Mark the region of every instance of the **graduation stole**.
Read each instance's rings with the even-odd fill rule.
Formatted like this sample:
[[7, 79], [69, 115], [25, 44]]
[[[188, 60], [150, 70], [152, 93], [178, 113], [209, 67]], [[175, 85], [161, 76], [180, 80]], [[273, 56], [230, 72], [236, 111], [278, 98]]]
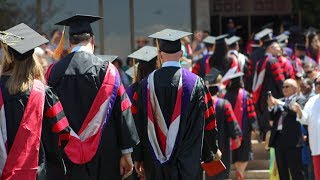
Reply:
[[181, 113], [182, 93], [183, 88], [182, 87], [182, 72], [179, 80], [178, 89], [176, 101], [173, 113], [171, 119], [170, 124], [168, 129], [160, 107], [157, 97], [155, 93], [154, 80], [154, 71], [148, 76], [148, 90], [147, 95], [148, 101], [147, 99], [148, 106], [147, 112], [148, 118], [148, 137], [157, 158], [161, 163], [163, 163], [170, 159], [176, 140], [179, 129]]
[[[254, 74], [252, 89], [252, 93], [253, 97], [252, 98], [255, 105], [258, 101], [261, 93], [263, 81], [265, 76], [267, 63], [270, 57], [268, 55], [263, 62], [261, 62], [262, 60], [259, 61], [256, 65], [256, 70]], [[258, 69], [258, 68], [261, 63], [262, 63], [261, 68], [262, 69]]]
[[111, 115], [112, 111], [117, 95], [118, 89], [121, 88], [125, 89], [120, 84], [120, 78], [115, 67], [110, 63], [109, 63], [103, 82], [86, 117], [78, 133], [75, 133], [72, 129], [70, 133], [70, 138], [68, 143], [64, 149], [65, 153], [72, 162], [76, 164], [83, 164], [89, 162], [95, 155], [99, 145], [102, 132], [104, 127], [107, 123]]
[[232, 58], [232, 62], [230, 67], [229, 69], [223, 77], [221, 81], [226, 87], [230, 81], [230, 76], [234, 75], [236, 72], [240, 72], [240, 69], [237, 57], [235, 54], [231, 54]]
[[[246, 102], [246, 94], [244, 90], [240, 88], [239, 88], [236, 100], [235, 102], [236, 102], [234, 109], [234, 113], [236, 117], [238, 123], [240, 127], [242, 132], [244, 131], [246, 114], [247, 109]], [[236, 147], [236, 144], [234, 139], [231, 139], [231, 150], [235, 150], [236, 149], [240, 147]], [[240, 138], [242, 142], [242, 137], [240, 137]]]
[[33, 84], [27, 104], [25, 108], [23, 116], [19, 127], [13, 143], [9, 153], [7, 153], [7, 140], [6, 121], [5, 117], [4, 104], [1, 91], [0, 89], [0, 105], [1, 109], [0, 116], [0, 174], [1, 180], [14, 179], [35, 180], [37, 176], [38, 163], [39, 157], [40, 141], [42, 129], [42, 124], [44, 107], [45, 97], [45, 89], [43, 83], [38, 80], [34, 80]]

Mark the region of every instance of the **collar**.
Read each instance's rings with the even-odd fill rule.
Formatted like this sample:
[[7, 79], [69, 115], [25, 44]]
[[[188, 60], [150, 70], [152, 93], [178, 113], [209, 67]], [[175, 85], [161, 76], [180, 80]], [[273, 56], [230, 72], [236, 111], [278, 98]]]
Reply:
[[181, 66], [179, 62], [175, 61], [167, 61], [163, 63], [162, 66], [163, 67], [179, 67], [180, 69]]
[[208, 54], [209, 55], [213, 55], [215, 53], [213, 51], [209, 51]]
[[86, 46], [75, 46], [72, 50], [71, 52], [76, 52], [83, 51], [88, 53], [93, 54], [92, 49], [91, 49]]
[[236, 50], [229, 50], [228, 53], [229, 55], [234, 54], [237, 56], [238, 56], [238, 51]]
[[294, 94], [290, 96], [285, 98], [286, 100], [291, 101], [295, 95], [296, 94]]
[[276, 58], [270, 53], [267, 52], [264, 54], [270, 58]]

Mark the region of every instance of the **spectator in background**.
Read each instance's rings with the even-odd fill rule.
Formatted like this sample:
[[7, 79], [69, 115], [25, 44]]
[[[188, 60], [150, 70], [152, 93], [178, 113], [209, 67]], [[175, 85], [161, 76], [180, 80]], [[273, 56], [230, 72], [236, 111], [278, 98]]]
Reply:
[[303, 124], [308, 125], [309, 141], [310, 146], [311, 150], [314, 169], [314, 173], [315, 177], [316, 180], [320, 180], [320, 145], [319, 141], [320, 131], [320, 117], [319, 110], [320, 100], [319, 96], [320, 88], [320, 78], [315, 79], [315, 87], [317, 95], [314, 96], [310, 98], [303, 109], [302, 111], [302, 107], [299, 104], [295, 103], [292, 108], [297, 114], [299, 118], [297, 119]]
[[121, 59], [118, 58], [116, 59], [112, 62], [114, 66], [118, 69], [120, 77], [121, 77], [121, 80], [125, 88], [127, 88], [131, 84], [128, 77], [123, 69], [122, 70], [123, 63]]
[[302, 94], [306, 100], [307, 102], [312, 96], [316, 95], [315, 94], [313, 90], [313, 81], [308, 78], [304, 79], [303, 79], [300, 85], [300, 89]]
[[299, 103], [300, 106], [304, 106], [306, 100], [301, 96], [297, 95], [298, 86], [295, 80], [291, 79], [288, 79], [283, 82], [282, 91], [285, 98], [279, 99], [275, 99], [272, 95], [268, 95], [268, 108], [270, 112], [270, 118], [273, 122], [269, 144], [269, 146], [275, 149], [276, 160], [280, 178], [282, 180], [289, 180], [291, 175], [292, 180], [300, 180], [304, 179], [303, 173], [302, 158], [302, 149], [303, 141], [301, 129], [301, 124], [296, 121], [297, 116], [292, 106], [295, 103]]
[[210, 36], [210, 32], [207, 30], [203, 30], [203, 39], [204, 39], [209, 36]]
[[62, 32], [57, 29], [54, 29], [51, 34], [51, 38], [46, 50], [47, 54], [51, 57], [53, 53], [57, 47], [61, 38], [62, 34]]
[[313, 80], [317, 79], [316, 78], [319, 74], [318, 70], [317, 72], [316, 63], [313, 61], [305, 63], [303, 68], [307, 78], [308, 78], [313, 81]]
[[149, 40], [147, 38], [140, 36], [139, 36], [136, 41], [137, 48], [135, 49], [137, 50], [143, 47], [149, 43]]
[[203, 54], [206, 54], [206, 48], [204, 43], [202, 42], [203, 38], [203, 32], [200, 30], [198, 30], [194, 32], [194, 34], [193, 41], [191, 45], [192, 49], [192, 59], [193, 63], [197, 62], [199, 60], [203, 57]]
[[307, 55], [312, 58], [312, 59], [316, 61], [317, 65], [319, 65], [320, 61], [320, 43], [319, 38], [316, 32], [314, 31], [307, 33], [306, 38]]
[[229, 36], [233, 36], [237, 34], [237, 30], [241, 28], [241, 27], [240, 25], [236, 26], [233, 20], [234, 19], [230, 19], [228, 20], [227, 29], [227, 34], [229, 34]]

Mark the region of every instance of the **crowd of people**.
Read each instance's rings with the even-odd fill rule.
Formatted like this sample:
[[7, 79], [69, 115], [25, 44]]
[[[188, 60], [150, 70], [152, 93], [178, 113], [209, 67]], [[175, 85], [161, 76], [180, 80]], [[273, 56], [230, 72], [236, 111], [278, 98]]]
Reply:
[[[259, 141], [266, 141], [265, 149], [269, 151], [271, 163], [270, 178], [285, 180], [320, 179], [320, 144], [318, 138], [320, 130], [320, 118], [317, 113], [319, 105], [320, 81], [319, 67], [320, 59], [320, 43], [317, 29], [311, 28], [296, 33], [284, 28], [277, 34], [270, 28], [265, 28], [253, 34], [251, 39], [245, 40], [235, 34], [237, 30], [232, 20], [228, 20], [228, 33], [213, 36], [207, 31], [198, 30], [193, 33], [169, 29], [162, 30], [149, 36], [153, 41], [152, 46], [147, 38], [141, 37], [137, 38], [137, 49], [124, 61], [114, 56], [94, 55], [95, 45], [94, 33], [90, 25], [102, 17], [83, 15], [75, 15], [56, 24], [70, 27], [67, 31], [53, 30], [50, 42], [46, 34], [39, 34], [23, 23], [0, 33], [1, 46], [0, 107], [0, 179], [164, 179], [201, 179], [203, 170], [207, 173], [205, 179], [228, 179], [232, 163], [236, 167], [236, 180], [243, 180], [248, 162], [254, 158], [251, 141], [254, 134]], [[221, 162], [225, 165], [226, 169], [212, 176], [204, 164]], [[64, 42], [65, 33], [69, 33], [68, 49]]]

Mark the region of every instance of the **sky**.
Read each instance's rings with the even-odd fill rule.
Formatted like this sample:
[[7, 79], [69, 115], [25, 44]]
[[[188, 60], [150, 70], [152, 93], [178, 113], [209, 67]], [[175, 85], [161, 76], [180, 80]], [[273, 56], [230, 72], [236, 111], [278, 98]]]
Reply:
[[[170, 28], [189, 31], [191, 30], [190, 2], [185, 0], [134, 0], [135, 37], [142, 36], [147, 36], [153, 33], [161, 30], [165, 28]], [[124, 60], [130, 52], [130, 28], [129, 5], [129, 0], [104, 0], [104, 21], [105, 43], [105, 54], [119, 55]], [[61, 7], [43, 26], [43, 30], [50, 35], [50, 31], [54, 28], [63, 28], [53, 25], [57, 22], [75, 14], [87, 14], [98, 15], [98, 0], [55, 0], [54, 2], [56, 6]], [[93, 29], [95, 33], [97, 46], [99, 46], [99, 36], [98, 23], [92, 23]], [[46, 7], [49, 0], [42, 0], [43, 10]], [[27, 0], [34, 4], [35, 0]]]

